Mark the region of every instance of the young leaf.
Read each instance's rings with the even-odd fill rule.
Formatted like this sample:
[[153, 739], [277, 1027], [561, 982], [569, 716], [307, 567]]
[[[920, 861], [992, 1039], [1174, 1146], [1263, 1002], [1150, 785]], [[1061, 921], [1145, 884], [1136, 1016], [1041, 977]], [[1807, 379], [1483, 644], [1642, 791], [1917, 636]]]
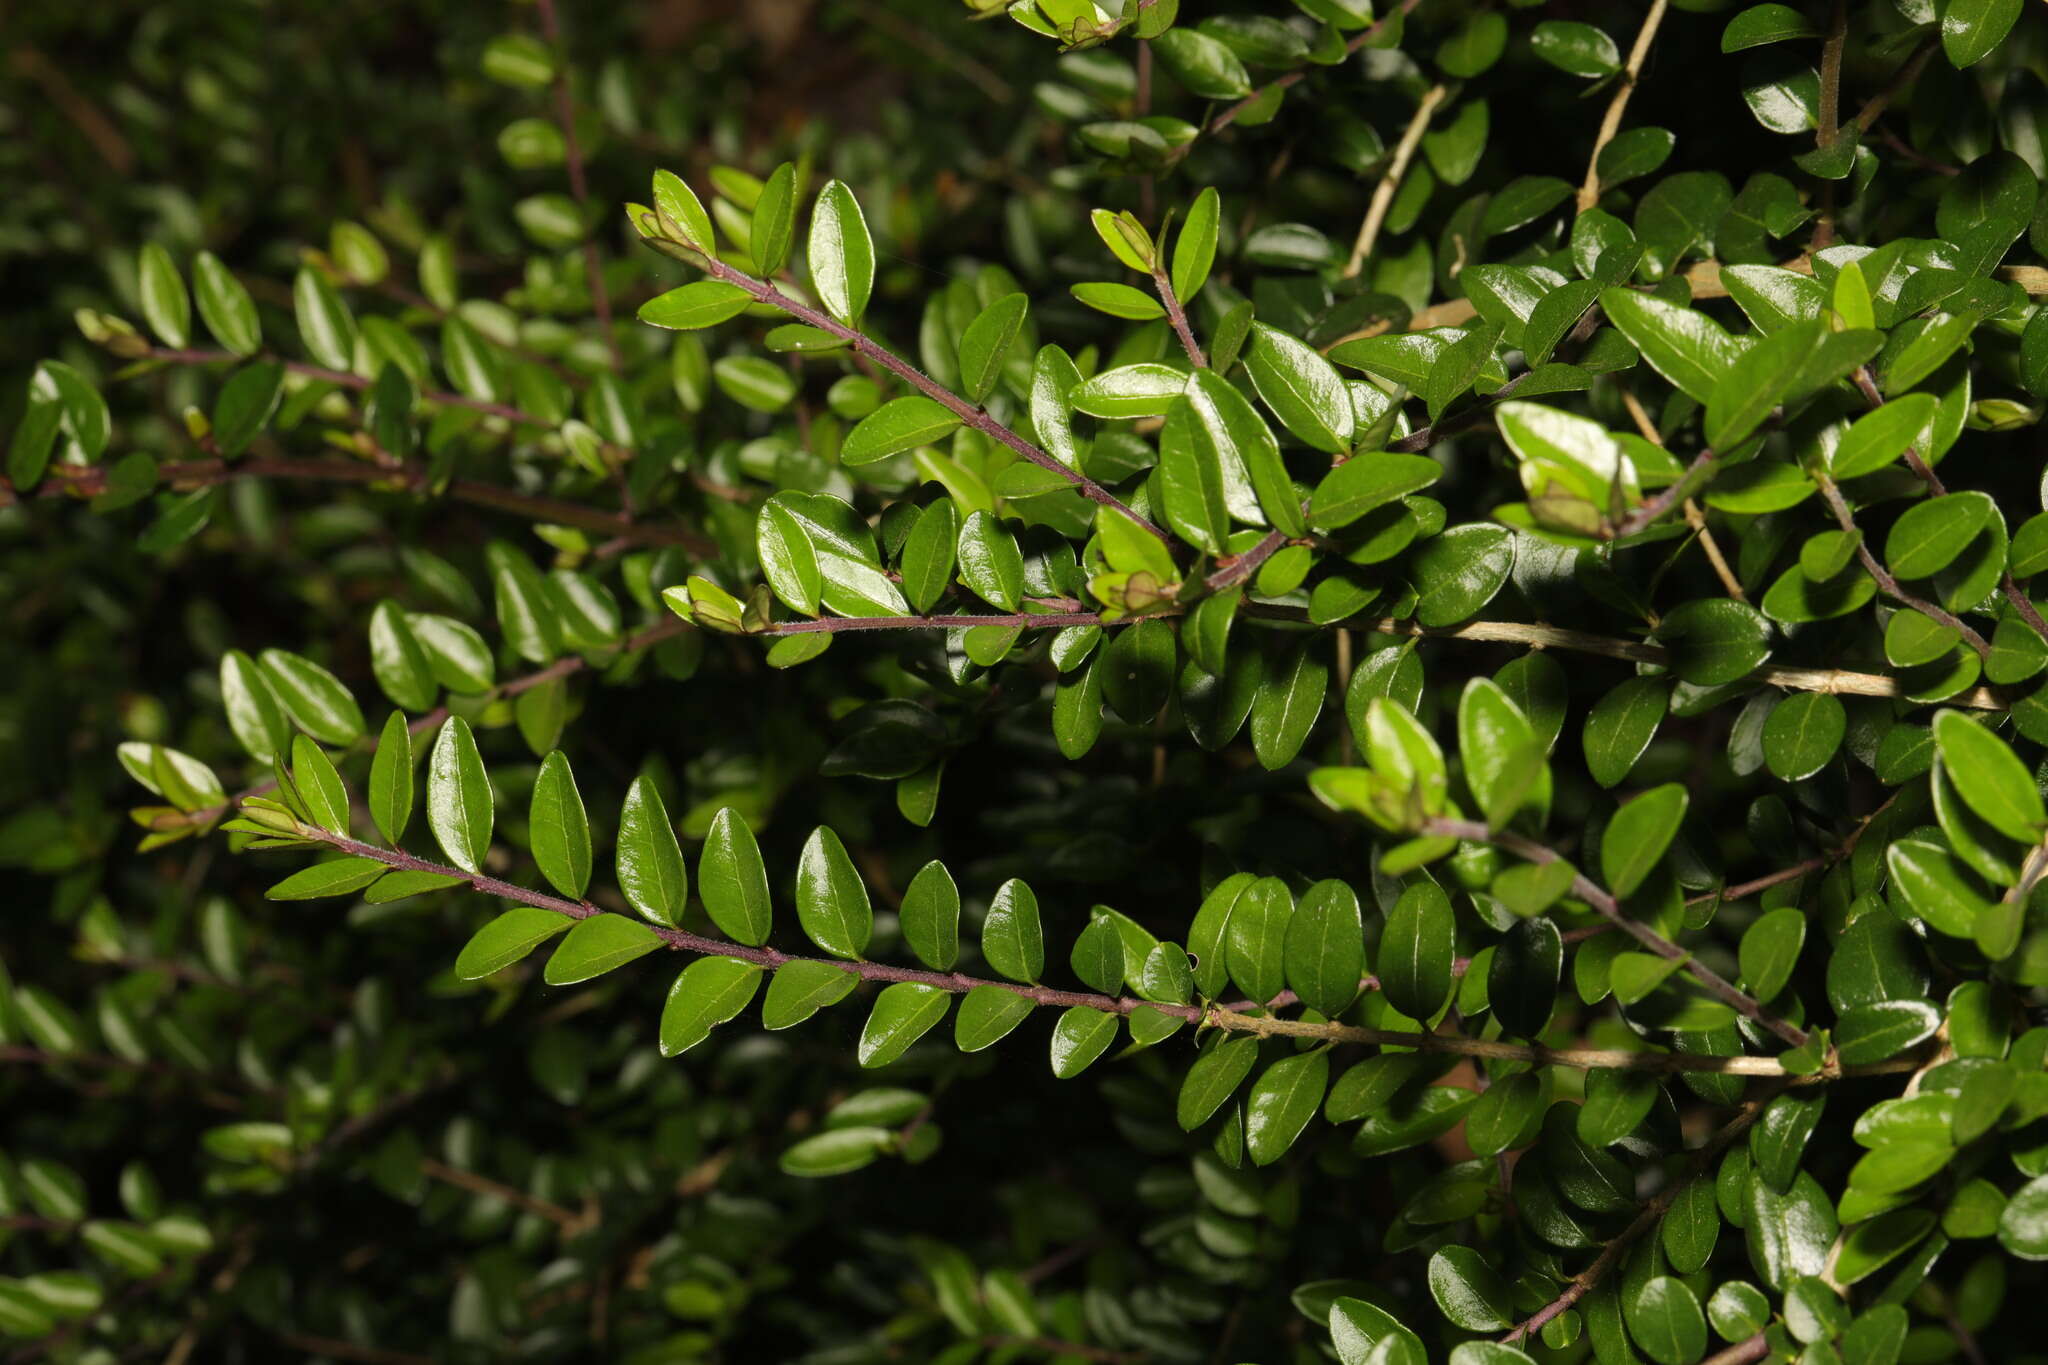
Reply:
[[189, 342], [191, 304], [184, 280], [169, 252], [158, 243], [151, 242], [144, 245], [138, 257], [138, 289], [144, 317], [165, 346], [176, 349], [185, 347]]
[[318, 746], [304, 735], [294, 737], [292, 749], [292, 780], [315, 823], [332, 833], [347, 837], [350, 825], [350, 806], [347, 792], [332, 762]]
[[1213, 185], [1201, 190], [1190, 209], [1172, 251], [1171, 288], [1184, 307], [1192, 303], [1207, 279], [1216, 252], [1220, 220], [1220, 196]]
[[777, 275], [787, 260], [793, 233], [795, 205], [796, 175], [794, 164], [784, 162], [767, 178], [755, 203], [751, 222], [749, 253], [753, 258], [756, 274], [765, 279]]

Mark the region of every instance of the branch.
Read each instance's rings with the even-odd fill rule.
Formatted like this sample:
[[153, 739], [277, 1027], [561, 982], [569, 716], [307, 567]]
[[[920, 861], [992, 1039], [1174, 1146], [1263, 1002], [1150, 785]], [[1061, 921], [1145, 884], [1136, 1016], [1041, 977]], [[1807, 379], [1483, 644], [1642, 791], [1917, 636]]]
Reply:
[[[1655, 955], [1680, 964], [1710, 994], [1756, 1024], [1776, 1034], [1795, 1049], [1809, 1040], [1806, 1031], [1769, 1013], [1762, 1004], [1648, 926], [1625, 915], [1615, 898], [1581, 873], [1575, 872], [1571, 892]], [[1494, 830], [1480, 822], [1439, 818], [1427, 821], [1424, 833], [1495, 846], [1541, 865], [1562, 860], [1558, 852], [1515, 833]]]
[[862, 332], [787, 295], [770, 282], [758, 279], [692, 248], [688, 259], [712, 277], [740, 287], [760, 302], [775, 307], [802, 322], [847, 342], [856, 355], [868, 357], [947, 409], [968, 426], [1006, 446], [1031, 463], [1059, 475], [1090, 501], [1116, 509], [1166, 544], [1172, 543], [1164, 530], [1142, 516], [1094, 480], [1062, 463], [980, 408], [936, 382], [916, 366], [888, 350]]
[[1558, 1297], [1514, 1328], [1502, 1341], [1511, 1345], [1538, 1332], [1545, 1324], [1569, 1310], [1619, 1264], [1626, 1249], [1654, 1228], [1682, 1192], [1704, 1175], [1713, 1159], [1754, 1124], [1777, 1093], [1776, 1089], [1746, 1102], [1740, 1111], [1693, 1153], [1688, 1170], [1647, 1201], [1635, 1219], [1619, 1234], [1607, 1242], [1587, 1269], [1569, 1281]]
[[1854, 122], [1860, 132], [1867, 133], [1884, 111], [1894, 97], [1915, 79], [1928, 60], [1941, 44], [1937, 34], [1930, 35], [1896, 71], [1883, 89], [1869, 100], [1855, 117]]
[[1839, 134], [1840, 89], [1843, 57], [1847, 36], [1847, 13], [1846, 0], [1834, 0], [1830, 27], [1822, 46], [1819, 73], [1819, 88], [1816, 116], [1816, 148], [1826, 150], [1833, 146]]
[[[260, 457], [228, 462], [216, 459], [169, 463], [158, 468], [159, 480], [175, 489], [209, 487], [239, 480], [266, 478], [381, 485], [392, 491], [431, 495], [430, 482], [422, 471], [341, 458]], [[453, 479], [445, 487], [446, 496], [462, 502], [502, 511], [540, 522], [567, 525], [640, 544], [681, 546], [703, 556], [717, 551], [708, 539], [680, 527], [645, 524], [577, 502], [526, 493], [477, 480]], [[93, 497], [107, 490], [108, 467], [52, 465], [46, 478], [29, 497]], [[0, 506], [22, 496], [0, 477]]]
[[[434, 405], [463, 407], [520, 425], [545, 428], [550, 425], [536, 416], [515, 407], [451, 392], [427, 391], [416, 395], [420, 400]], [[368, 390], [373, 382], [358, 375], [272, 355], [264, 357], [282, 365], [285, 370], [356, 391]], [[247, 358], [228, 352], [193, 349], [152, 348], [142, 358], [183, 365], [200, 365], [217, 363], [242, 364]]]
[[496, 1199], [555, 1223], [567, 1233], [582, 1229], [588, 1219], [563, 1207], [487, 1177], [445, 1163], [430, 1157], [423, 1157], [420, 1162], [421, 1171], [427, 1176], [483, 1196]]
[[1372, 252], [1379, 232], [1403, 177], [1426, 131], [1432, 115], [1447, 93], [1447, 87], [1440, 82], [1425, 92], [1416, 111], [1403, 133], [1387, 169], [1376, 186], [1343, 274], [1344, 279], [1355, 278]]
[[623, 360], [613, 322], [610, 302], [604, 286], [600, 258], [588, 221], [588, 188], [584, 163], [575, 129], [575, 110], [569, 79], [569, 69], [563, 50], [554, 0], [535, 0], [544, 39], [557, 56], [557, 72], [554, 83], [558, 122], [564, 136], [566, 164], [572, 195], [584, 224], [585, 235], [582, 247], [588, 289], [614, 370], [621, 367]]
[[[732, 957], [771, 972], [796, 962], [837, 969], [866, 982], [922, 984], [955, 995], [988, 986], [1018, 995], [1041, 1007], [1082, 1007], [1125, 1017], [1144, 1007], [1199, 1025], [1258, 1035], [1300, 1037], [1331, 1043], [1357, 1043], [1471, 1057], [1553, 1064], [1577, 1068], [1709, 1073], [1786, 1078], [1795, 1085], [1825, 1084], [1844, 1077], [1905, 1072], [1924, 1065], [1924, 1058], [1909, 1055], [1861, 1067], [1839, 1068], [1831, 1065], [1809, 1075], [1791, 1077], [1775, 1058], [1643, 1052], [1608, 1049], [1557, 1049], [1444, 1034], [1362, 1028], [1331, 1022], [1279, 1019], [1249, 1013], [1251, 1001], [1236, 1007], [1205, 1003], [1175, 1004], [1000, 980], [867, 961], [797, 956], [769, 946], [751, 947], [675, 928], [646, 926], [671, 949], [699, 955]], [[578, 902], [313, 827], [301, 826], [297, 837], [400, 870], [428, 872], [501, 899], [548, 910], [579, 920], [610, 913], [587, 901]]]
[[[1177, 296], [1170, 279], [1163, 269], [1155, 262], [1152, 273], [1154, 283], [1171, 326], [1178, 337], [1191, 363], [1198, 368], [1208, 368], [1208, 362], [1190, 327], [1182, 304]], [[1141, 51], [1149, 53], [1149, 44], [1142, 44]]]
[[1625, 111], [1666, 10], [1667, 0], [1653, 0], [1599, 128], [1585, 178], [1577, 198], [1577, 210], [1582, 213], [1597, 206], [1600, 195], [1598, 161], [1602, 152], [1618, 131]]
[[[1983, 658], [1988, 659], [1991, 648], [1979, 633], [1953, 613], [1902, 588], [1887, 568], [1876, 557], [1859, 535], [1856, 541], [1856, 553], [1858, 560], [1887, 596], [1953, 630]], [[1814, 477], [1841, 530], [1855, 536], [1857, 529], [1851, 510], [1833, 480], [1824, 473], [1814, 471]]]

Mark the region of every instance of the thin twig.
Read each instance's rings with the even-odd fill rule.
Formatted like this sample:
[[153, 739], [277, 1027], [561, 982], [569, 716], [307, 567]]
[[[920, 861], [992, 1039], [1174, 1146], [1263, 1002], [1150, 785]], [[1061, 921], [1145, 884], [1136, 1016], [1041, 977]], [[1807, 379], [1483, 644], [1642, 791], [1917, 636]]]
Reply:
[[[1862, 537], [1857, 536], [1855, 550], [1858, 560], [1882, 592], [1896, 601], [1951, 629], [1983, 658], [1988, 659], [1991, 647], [1979, 633], [1953, 613], [1935, 603], [1908, 592], [1870, 550]], [[1854, 536], [1858, 530], [1852, 512], [1836, 484], [1824, 473], [1816, 471], [1814, 477], [1841, 530]]]
[[[1271, 1018], [1217, 1004], [1172, 1004], [943, 972], [860, 960], [804, 957], [766, 946], [752, 947], [668, 927], [647, 926], [648, 930], [672, 949], [700, 955], [729, 957], [771, 971], [799, 962], [834, 968], [868, 982], [921, 984], [955, 995], [990, 986], [1024, 998], [1041, 1007], [1083, 1007], [1123, 1017], [1144, 1008], [1201, 1025], [1239, 1032], [1408, 1048], [1426, 1052], [1551, 1064], [1587, 1069], [1615, 1069], [1789, 1077], [1782, 1065], [1774, 1058], [1593, 1049], [1555, 1049], [1443, 1034], [1360, 1028], [1339, 1023]], [[578, 902], [313, 827], [301, 826], [297, 837], [397, 869], [431, 873], [497, 898], [544, 909], [578, 920], [610, 913], [587, 901]], [[1826, 1084], [1842, 1077], [1898, 1073], [1924, 1065], [1924, 1058], [1909, 1056], [1852, 1068], [1829, 1066], [1787, 1082], [1800, 1085]], [[1444, 822], [1440, 832], [1463, 837], [1466, 822]], [[1750, 1003], [1767, 1027], [1789, 1029]]]
[[500, 1182], [429, 1157], [423, 1157], [420, 1162], [421, 1172], [429, 1177], [483, 1196], [497, 1199], [555, 1223], [566, 1231], [580, 1230], [588, 1222], [584, 1217], [563, 1207]]
[[1582, 213], [1597, 206], [1601, 189], [1598, 167], [1600, 155], [1619, 130], [1626, 107], [1635, 88], [1667, 6], [1667, 0], [1653, 0], [1600, 125], [1583, 183], [1577, 197], [1577, 210]]
[[[550, 424], [515, 407], [452, 392], [426, 391], [416, 396], [430, 405], [463, 407], [520, 425], [547, 428]], [[285, 370], [356, 391], [369, 390], [373, 381], [355, 374], [279, 357], [271, 357]], [[201, 365], [218, 363], [241, 364], [245, 358], [229, 352], [192, 349], [153, 348], [142, 358], [182, 365]]]
[[1664, 1214], [1693, 1182], [1704, 1177], [1713, 1159], [1759, 1120], [1771, 1099], [1775, 1098], [1775, 1092], [1748, 1100], [1739, 1112], [1693, 1153], [1688, 1169], [1646, 1202], [1637, 1217], [1618, 1235], [1606, 1242], [1590, 1266], [1572, 1279], [1555, 1299], [1519, 1324], [1501, 1340], [1512, 1345], [1540, 1331], [1543, 1326], [1570, 1309], [1617, 1267], [1628, 1248], [1657, 1225]]
[[713, 277], [744, 289], [758, 301], [773, 306], [801, 322], [846, 341], [856, 354], [868, 357], [950, 411], [966, 425], [1008, 447], [1028, 461], [1063, 478], [1087, 499], [1118, 511], [1163, 542], [1172, 543], [1166, 532], [1087, 475], [1067, 466], [980, 408], [935, 381], [913, 364], [884, 347], [864, 333], [785, 294], [773, 284], [733, 268], [717, 258], [689, 250], [687, 259]]
[[1398, 143], [1386, 170], [1375, 188], [1342, 277], [1349, 279], [1357, 277], [1376, 244], [1377, 238], [1399, 186], [1426, 131], [1432, 115], [1447, 93], [1447, 87], [1440, 82], [1426, 91]]
[[1180, 341], [1191, 363], [1197, 368], [1208, 368], [1208, 362], [1191, 329], [1183, 307], [1165, 270], [1155, 263], [1153, 271], [1153, 280], [1170, 324]]
[[[1805, 1030], [1770, 1013], [1763, 1005], [1647, 925], [1625, 915], [1615, 897], [1575, 869], [1570, 891], [1652, 953], [1678, 964], [1710, 994], [1756, 1024], [1776, 1034], [1794, 1049], [1805, 1045], [1809, 1038]], [[1516, 833], [1495, 830], [1480, 822], [1439, 818], [1427, 821], [1423, 832], [1470, 842], [1490, 844], [1539, 865], [1563, 860], [1560, 853]]]

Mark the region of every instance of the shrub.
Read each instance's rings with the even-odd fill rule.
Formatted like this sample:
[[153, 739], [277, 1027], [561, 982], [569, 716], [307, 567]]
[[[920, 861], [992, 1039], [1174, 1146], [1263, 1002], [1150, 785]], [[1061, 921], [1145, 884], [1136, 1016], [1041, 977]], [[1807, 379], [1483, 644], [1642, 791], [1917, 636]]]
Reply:
[[[1182, 10], [1175, 0], [760, 5], [669, 52], [622, 22], [538, 2], [497, 31], [468, 6], [281, 16], [259, 33], [166, 5], [120, 64], [90, 65], [91, 16], [41, 14], [15, 66], [45, 94], [20, 143], [69, 193], [19, 196], [5, 248], [44, 277], [0, 492], [10, 669], [0, 699], [0, 849], [17, 901], [0, 986], [0, 1326], [19, 1359], [224, 1358], [1370, 1363], [2040, 1360], [2025, 1307], [2048, 1252], [2047, 624], [2028, 588], [2048, 567], [2040, 402], [2048, 393], [2047, 26], [2013, 0], [1571, 6], [1305, 0]], [[257, 113], [283, 54], [338, 46], [323, 111]], [[445, 84], [387, 60], [419, 43], [435, 24]]]

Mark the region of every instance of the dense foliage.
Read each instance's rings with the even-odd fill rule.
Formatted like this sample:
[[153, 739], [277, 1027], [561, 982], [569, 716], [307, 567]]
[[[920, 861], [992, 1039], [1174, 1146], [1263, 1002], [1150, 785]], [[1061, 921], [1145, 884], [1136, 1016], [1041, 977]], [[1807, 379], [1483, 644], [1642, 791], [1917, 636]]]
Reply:
[[0, 409], [0, 855], [11, 902], [0, 970], [0, 1360], [1319, 1362], [1350, 1364], [2042, 1361], [2029, 1305], [2048, 1281], [2048, 623], [2029, 590], [2048, 575], [2048, 21], [2021, 1], [1421, 0], [766, 0], [626, 6], [336, 3], [35, 6], [11, 17], [0, 257], [14, 311]]

